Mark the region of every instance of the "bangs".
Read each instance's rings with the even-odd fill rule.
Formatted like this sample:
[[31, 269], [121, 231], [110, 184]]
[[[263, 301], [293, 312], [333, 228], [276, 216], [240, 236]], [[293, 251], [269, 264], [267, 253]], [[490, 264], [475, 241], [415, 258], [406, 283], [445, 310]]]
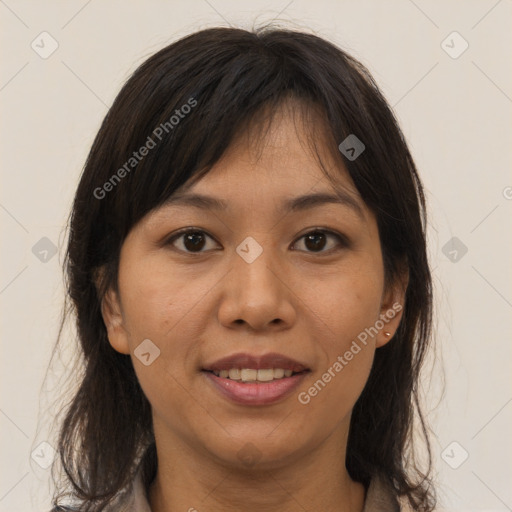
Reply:
[[[159, 52], [142, 65], [126, 83], [108, 114], [125, 119], [124, 127], [116, 133], [101, 134], [107, 161], [98, 162], [95, 186], [100, 187], [116, 175], [111, 190], [101, 202], [103, 207], [112, 207], [119, 222], [116, 228], [123, 239], [129, 229], [149, 211], [161, 204], [188, 180], [200, 178], [219, 160], [235, 137], [251, 127], [260, 127], [259, 134], [264, 133], [278, 108], [287, 100], [295, 97], [294, 107], [300, 106], [300, 116], [314, 146], [320, 129], [331, 138], [333, 156], [342, 161], [336, 146], [348, 133], [361, 133], [362, 129], [348, 125], [350, 116], [342, 119], [340, 106], [335, 99], [350, 103], [325, 80], [333, 71], [332, 52], [340, 62], [338, 50], [325, 41], [325, 50], [315, 59], [301, 48], [300, 40], [311, 36], [297, 33], [297, 41], [277, 34], [267, 34], [263, 29], [260, 34], [226, 32], [221, 38], [222, 28], [204, 33], [209, 42], [201, 52], [190, 36]], [[321, 108], [325, 126], [321, 127], [313, 119], [313, 105]], [[349, 77], [349, 73], [339, 68], [337, 80], [342, 76]], [[141, 158], [136, 157], [140, 149], [147, 154]], [[141, 81], [142, 76], [152, 79]], [[338, 127], [332, 123], [336, 118]]]

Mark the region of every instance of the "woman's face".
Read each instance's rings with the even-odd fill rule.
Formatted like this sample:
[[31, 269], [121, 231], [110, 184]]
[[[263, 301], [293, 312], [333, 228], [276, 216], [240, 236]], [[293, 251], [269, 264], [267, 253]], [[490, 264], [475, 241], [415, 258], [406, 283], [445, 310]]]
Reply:
[[[300, 137], [301, 133], [285, 110], [276, 119], [257, 158], [249, 138], [243, 135], [205, 177], [186, 190], [185, 195], [200, 194], [218, 201], [171, 202], [153, 211], [131, 230], [122, 247], [118, 277], [119, 295], [108, 293], [102, 309], [111, 344], [118, 352], [130, 353], [140, 384], [152, 407], [157, 444], [182, 453], [194, 453], [231, 467], [257, 463], [270, 468], [298, 460], [331, 442], [344, 451], [351, 411], [369, 376], [375, 349], [391, 339], [400, 321], [403, 289], [385, 289], [383, 261], [376, 220], [360, 197], [346, 170], [335, 164], [327, 151], [321, 153], [322, 161], [337, 172], [337, 191], [345, 200], [336, 202], [299, 198], [316, 194], [333, 194], [335, 190]], [[306, 370], [286, 378], [281, 370]], [[176, 234], [185, 228], [196, 234]], [[226, 208], [216, 207], [221, 200]], [[286, 206], [295, 200], [295, 208]]]

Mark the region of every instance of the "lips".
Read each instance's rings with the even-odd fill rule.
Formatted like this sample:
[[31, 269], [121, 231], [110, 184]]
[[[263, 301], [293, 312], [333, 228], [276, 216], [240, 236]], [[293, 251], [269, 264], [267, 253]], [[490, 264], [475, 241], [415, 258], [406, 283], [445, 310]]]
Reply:
[[308, 375], [307, 371], [295, 374], [291, 376], [268, 382], [255, 382], [245, 383], [216, 376], [213, 372], [205, 371], [203, 373], [205, 380], [215, 391], [220, 396], [232, 403], [247, 406], [266, 406], [278, 403], [292, 396], [293, 391], [301, 384]]
[[223, 397], [240, 405], [255, 406], [262, 406], [276, 403], [290, 396], [293, 391], [307, 376], [311, 370], [305, 364], [284, 355], [276, 353], [269, 353], [262, 355], [253, 355], [246, 353], [237, 353], [206, 364], [202, 370], [207, 382]]
[[203, 370], [208, 372], [245, 368], [258, 370], [262, 369], [280, 368], [286, 370], [290, 370], [294, 373], [298, 373], [310, 370], [306, 365], [284, 355], [276, 353], [269, 353], [259, 356], [252, 355], [247, 353], [238, 353], [217, 360], [204, 366]]

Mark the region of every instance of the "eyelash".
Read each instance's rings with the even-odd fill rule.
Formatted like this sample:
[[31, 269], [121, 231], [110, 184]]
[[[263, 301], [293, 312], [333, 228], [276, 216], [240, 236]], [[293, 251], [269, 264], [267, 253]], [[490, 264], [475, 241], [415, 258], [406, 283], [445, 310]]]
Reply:
[[[324, 234], [329, 235], [337, 239], [341, 248], [346, 248], [350, 247], [350, 242], [346, 236], [331, 230], [320, 228], [315, 228], [300, 236], [294, 243], [294, 245], [300, 240], [311, 234]], [[214, 238], [205, 231], [198, 228], [185, 228], [173, 234], [163, 245], [172, 245], [175, 241], [187, 234], [193, 233], [196, 234], [202, 234], [214, 240]], [[197, 252], [193, 252], [176, 248], [177, 251], [190, 255], [200, 255], [208, 251], [201, 250]], [[337, 249], [335, 248], [324, 251], [322, 250], [317, 252], [313, 251], [302, 251], [311, 254], [323, 255], [321, 254], [329, 254]]]

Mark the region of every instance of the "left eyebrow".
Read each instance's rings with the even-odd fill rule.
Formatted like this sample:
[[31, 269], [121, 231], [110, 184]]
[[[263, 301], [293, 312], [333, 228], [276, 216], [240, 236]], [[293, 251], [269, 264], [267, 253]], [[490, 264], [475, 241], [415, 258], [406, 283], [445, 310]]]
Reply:
[[[363, 209], [357, 200], [350, 195], [342, 191], [340, 191], [335, 194], [325, 192], [321, 192], [289, 198], [284, 200], [280, 209], [282, 213], [297, 211], [302, 211], [328, 204], [335, 204], [342, 205], [351, 209], [362, 219], [365, 220]], [[225, 200], [207, 195], [195, 193], [184, 193], [170, 197], [165, 203], [166, 206], [178, 205], [187, 206], [203, 209], [215, 210], [219, 211], [228, 209], [229, 205]]]
[[285, 200], [282, 207], [282, 212], [301, 211], [312, 208], [321, 206], [327, 204], [336, 204], [348, 207], [354, 211], [361, 219], [365, 220], [364, 212], [358, 201], [348, 194], [340, 190], [337, 194], [322, 192], [304, 195]]

